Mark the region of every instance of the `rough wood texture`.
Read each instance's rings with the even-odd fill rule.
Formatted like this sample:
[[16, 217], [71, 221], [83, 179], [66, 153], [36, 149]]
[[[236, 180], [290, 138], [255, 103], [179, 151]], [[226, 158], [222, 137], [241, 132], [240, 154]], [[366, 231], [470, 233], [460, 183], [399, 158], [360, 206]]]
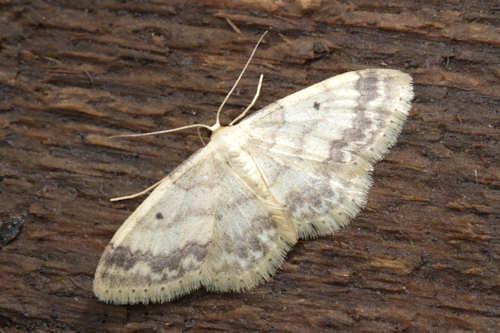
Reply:
[[[337, 330], [355, 332], [500, 331], [500, 129], [500, 8], [497, 1], [354, 1], [344, 2], [314, 0], [276, 1], [163, 1], [126, 2], [115, 0], [95, 1], [1, 1], [0, 11], [0, 221], [25, 221], [19, 236], [0, 250], [0, 331], [81, 332], [207, 331], [212, 330], [293, 332]], [[313, 83], [345, 71], [373, 67], [397, 68], [414, 75], [416, 95], [414, 106], [397, 145], [383, 162], [377, 165], [367, 208], [347, 227], [333, 237], [299, 242], [273, 280], [246, 294], [216, 294], [200, 291], [169, 304], [142, 306], [112, 306], [96, 301], [91, 286], [95, 267], [106, 243], [141, 200], [110, 204], [109, 197], [136, 192], [154, 183], [201, 146], [195, 131], [133, 140], [109, 140], [110, 135], [170, 128], [196, 122], [212, 124], [217, 107], [232, 84], [261, 32], [272, 29], [224, 114], [226, 120], [233, 118], [252, 99], [259, 73], [265, 74], [263, 90], [256, 109]], [[227, 20], [238, 26], [241, 34], [232, 29]]]

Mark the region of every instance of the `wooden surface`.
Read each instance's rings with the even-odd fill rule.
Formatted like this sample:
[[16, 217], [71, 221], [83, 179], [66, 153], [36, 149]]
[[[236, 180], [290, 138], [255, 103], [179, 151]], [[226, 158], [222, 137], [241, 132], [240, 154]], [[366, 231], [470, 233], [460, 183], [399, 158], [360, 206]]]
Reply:
[[[89, 1], [1, 1], [0, 6], [0, 222], [25, 222], [18, 236], [0, 250], [0, 332], [32, 331], [43, 332], [154, 332], [248, 331], [289, 332], [323, 331], [374, 332], [500, 332], [500, 8], [497, 1], [323, 1], [319, 0], [273, 1]], [[217, 107], [233, 83], [261, 32], [271, 30], [223, 115], [226, 122], [234, 117], [252, 100], [260, 72], [264, 74], [263, 90], [255, 109], [319, 81], [345, 71], [374, 67], [396, 68], [410, 73], [415, 79], [415, 103], [398, 143], [384, 161], [377, 165], [367, 207], [352, 223], [334, 236], [299, 242], [272, 280], [245, 294], [214, 294], [201, 290], [172, 303], [144, 306], [112, 306], [97, 301], [92, 292], [92, 280], [99, 257], [115, 231], [142, 199], [110, 204], [108, 198], [140, 191], [164, 176], [202, 145], [195, 131], [137, 139], [107, 139], [110, 135], [166, 129], [198, 122], [213, 124]], [[241, 35], [229, 25], [228, 20], [241, 30]]]

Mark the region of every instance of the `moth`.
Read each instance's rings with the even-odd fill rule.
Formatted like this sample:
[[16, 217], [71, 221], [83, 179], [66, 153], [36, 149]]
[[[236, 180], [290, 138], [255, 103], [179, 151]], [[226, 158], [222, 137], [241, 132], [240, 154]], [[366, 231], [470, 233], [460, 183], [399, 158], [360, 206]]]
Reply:
[[161, 180], [149, 196], [121, 226], [105, 249], [98, 265], [93, 286], [94, 292], [100, 300], [117, 304], [127, 304], [169, 301], [203, 286], [210, 291], [245, 291], [270, 278], [283, 262], [287, 253], [297, 240], [332, 234], [351, 220], [366, 203], [373, 167], [396, 141], [409, 112], [413, 93], [411, 76], [400, 71], [388, 69], [366, 69], [337, 75], [279, 100], [239, 121], [249, 108], [227, 126], [220, 125], [219, 114], [224, 102], [217, 113], [217, 122], [212, 126], [198, 125], [212, 130], [210, 142]]

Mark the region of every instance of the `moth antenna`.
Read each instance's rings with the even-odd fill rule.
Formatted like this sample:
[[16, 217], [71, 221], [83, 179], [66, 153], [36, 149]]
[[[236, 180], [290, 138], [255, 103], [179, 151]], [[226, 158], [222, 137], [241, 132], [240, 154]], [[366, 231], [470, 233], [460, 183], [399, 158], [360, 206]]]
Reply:
[[146, 189], [140, 192], [133, 194], [125, 196], [112, 198], [109, 200], [112, 202], [127, 200], [131, 199], [144, 195], [155, 188], [163, 182], [166, 178], [163, 178], [163, 179], [157, 182]]
[[[174, 132], [192, 128], [205, 128], [213, 132], [221, 127], [220, 124], [220, 114], [223, 108], [239, 83], [243, 75], [246, 71], [250, 63], [253, 58], [258, 47], [262, 41], [265, 36], [267, 35], [268, 31], [265, 31], [261, 36], [252, 51], [245, 65], [240, 74], [218, 109], [216, 118], [216, 122], [213, 126], [209, 126], [202, 124], [196, 124], [188, 125], [172, 129], [150, 132], [146, 133], [132, 134], [127, 134], [110, 136], [109, 138], [141, 137], [145, 136], [156, 135]], [[243, 113], [239, 115], [236, 119], [231, 122], [230, 125], [241, 119], [249, 110], [255, 103], [260, 93], [260, 88], [262, 84], [262, 79], [263, 75], [261, 74], [256, 94], [251, 104], [247, 107]], [[205, 143], [198, 131], [201, 142], [205, 145]]]
[[232, 120], [229, 126], [231, 126], [244, 117], [247, 113], [253, 106], [258, 98], [259, 97], [263, 79], [263, 74], [261, 74], [259, 80], [256, 93], [252, 101], [247, 107], [239, 116]]
[[216, 122], [212, 127], [215, 130], [219, 128], [220, 126], [220, 113], [227, 101], [234, 91], [236, 87], [239, 83], [243, 75], [247, 69], [250, 63], [253, 58], [258, 47], [268, 32], [269, 31], [265, 31], [261, 36], [252, 51], [245, 65], [237, 79], [228, 93], [217, 111]]

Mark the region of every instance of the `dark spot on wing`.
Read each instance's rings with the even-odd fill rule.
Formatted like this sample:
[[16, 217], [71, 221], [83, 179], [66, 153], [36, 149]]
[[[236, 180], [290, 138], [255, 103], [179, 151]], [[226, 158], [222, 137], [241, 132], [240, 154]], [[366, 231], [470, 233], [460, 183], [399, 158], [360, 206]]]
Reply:
[[313, 105], [314, 109], [319, 110], [320, 108], [320, 103], [316, 102], [315, 101]]
[[159, 211], [156, 215], [156, 218], [159, 219], [163, 219], [164, 217], [162, 213], [160, 212]]

